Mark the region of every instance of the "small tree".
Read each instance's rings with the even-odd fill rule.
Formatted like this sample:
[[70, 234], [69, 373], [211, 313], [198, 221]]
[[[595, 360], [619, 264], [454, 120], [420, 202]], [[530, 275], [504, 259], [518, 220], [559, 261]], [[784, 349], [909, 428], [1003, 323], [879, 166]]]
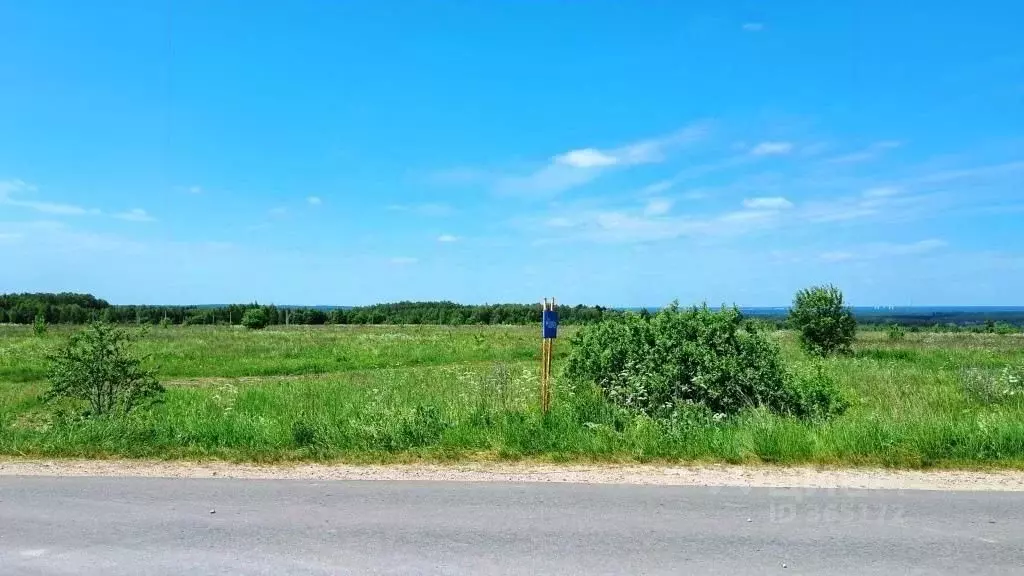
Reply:
[[851, 353], [856, 331], [856, 322], [851, 310], [845, 306], [842, 292], [833, 285], [811, 287], [797, 292], [790, 314], [790, 324], [800, 332], [800, 344], [809, 353], [823, 357], [839, 353]]
[[256, 330], [262, 329], [266, 327], [268, 323], [268, 319], [266, 313], [263, 308], [256, 307], [245, 310], [241, 320], [242, 325], [249, 329]]
[[45, 336], [48, 326], [45, 317], [41, 314], [36, 314], [33, 325], [33, 330], [35, 335], [40, 337]]
[[51, 386], [45, 397], [50, 400], [69, 399], [88, 403], [91, 415], [123, 415], [155, 398], [165, 390], [157, 381], [155, 371], [143, 368], [141, 358], [131, 349], [135, 338], [123, 330], [104, 323], [93, 323], [83, 330], [73, 335], [64, 347], [50, 357], [49, 378]]

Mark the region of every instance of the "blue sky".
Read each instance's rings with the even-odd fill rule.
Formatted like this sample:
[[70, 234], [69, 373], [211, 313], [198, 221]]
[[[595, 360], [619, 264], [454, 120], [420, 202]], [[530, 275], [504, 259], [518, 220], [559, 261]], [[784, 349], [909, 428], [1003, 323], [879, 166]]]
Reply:
[[39, 2], [0, 3], [0, 291], [87, 291], [117, 303], [271, 302], [297, 304], [360, 304], [403, 299], [449, 299], [468, 303], [530, 301], [554, 295], [564, 302], [628, 306], [694, 302], [783, 305], [800, 286], [833, 281], [858, 305], [1021, 305], [1024, 291], [1024, 4], [1014, 1], [936, 2], [466, 2]]

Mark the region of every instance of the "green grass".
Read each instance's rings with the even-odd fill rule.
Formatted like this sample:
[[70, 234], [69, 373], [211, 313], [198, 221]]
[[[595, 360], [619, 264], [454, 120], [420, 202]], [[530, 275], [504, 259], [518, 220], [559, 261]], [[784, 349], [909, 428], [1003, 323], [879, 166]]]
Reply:
[[[910, 334], [901, 343], [888, 343], [884, 333], [863, 333], [853, 356], [823, 362], [854, 404], [846, 414], [827, 422], [805, 422], [753, 410], [720, 423], [692, 422], [664, 423], [615, 411], [589, 393], [571, 395], [557, 383], [552, 413], [543, 417], [538, 408], [539, 329], [518, 327], [421, 327], [309, 327], [253, 332], [229, 328], [193, 327], [151, 328], [139, 345], [159, 365], [168, 389], [163, 404], [125, 419], [84, 421], [61, 415], [38, 399], [45, 386], [45, 354], [67, 337], [67, 330], [52, 328], [44, 338], [34, 336], [30, 327], [0, 327], [0, 454], [32, 456], [211, 458], [252, 461], [311, 460], [384, 461], [520, 458], [560, 461], [701, 461], [908, 467], [1024, 467], [1024, 401], [1015, 396], [995, 402], [972, 396], [960, 381], [964, 368], [994, 373], [1006, 366], [1024, 365], [1024, 337], [974, 334]], [[788, 365], [811, 362], [796, 345], [792, 334], [778, 333]], [[569, 341], [560, 338], [555, 355], [564, 359]]]

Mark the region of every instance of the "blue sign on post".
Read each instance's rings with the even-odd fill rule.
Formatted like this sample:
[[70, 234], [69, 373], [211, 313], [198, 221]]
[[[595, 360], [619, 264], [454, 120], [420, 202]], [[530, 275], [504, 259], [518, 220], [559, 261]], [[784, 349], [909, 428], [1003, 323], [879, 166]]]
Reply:
[[557, 311], [551, 310], [543, 310], [542, 325], [543, 327], [542, 332], [543, 338], [557, 338], [558, 316]]

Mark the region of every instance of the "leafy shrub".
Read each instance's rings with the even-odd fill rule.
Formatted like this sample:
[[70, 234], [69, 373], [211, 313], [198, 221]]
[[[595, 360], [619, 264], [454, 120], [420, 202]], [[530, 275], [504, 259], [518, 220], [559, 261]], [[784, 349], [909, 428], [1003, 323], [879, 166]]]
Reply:
[[50, 363], [48, 375], [50, 387], [45, 396], [49, 400], [70, 400], [88, 403], [90, 415], [122, 415], [157, 398], [164, 390], [157, 380], [155, 371], [143, 368], [141, 359], [132, 349], [134, 337], [124, 331], [103, 323], [94, 323], [72, 336], [62, 348], [49, 357]]
[[961, 370], [960, 383], [965, 393], [970, 397], [983, 404], [995, 404], [1015, 401], [1024, 402], [1024, 365], [1017, 366], [1007, 366], [1000, 370], [969, 368]]
[[792, 415], [807, 419], [826, 419], [843, 414], [850, 406], [849, 400], [843, 395], [834, 378], [825, 371], [822, 366], [815, 366], [809, 370], [799, 370], [792, 374], [788, 388], [790, 392], [789, 410]]
[[674, 303], [646, 320], [633, 314], [584, 327], [575, 335], [565, 374], [573, 382], [593, 382], [613, 404], [658, 418], [669, 418], [698, 404], [716, 414], [730, 415], [750, 406], [763, 406], [775, 412], [799, 415], [818, 412], [836, 413], [840, 404], [829, 397], [824, 408], [812, 408], [807, 404], [825, 397], [811, 383], [801, 382], [796, 389], [791, 386], [794, 377], [785, 370], [778, 347], [766, 334], [746, 326], [738, 310], [726, 308], [716, 312], [705, 306], [682, 310]]
[[34, 319], [33, 327], [33, 331], [35, 335], [40, 337], [45, 336], [48, 327], [45, 318], [42, 314], [37, 314]]
[[887, 329], [887, 338], [890, 342], [895, 343], [901, 342], [905, 339], [906, 333], [905, 329], [901, 326], [897, 324], [890, 324]]
[[159, 326], [162, 328], [166, 329], [170, 327], [171, 323], [169, 319], [170, 318], [164, 317], [159, 321]]
[[828, 285], [809, 288], [797, 292], [790, 314], [790, 324], [800, 332], [800, 343], [808, 353], [822, 357], [840, 353], [845, 354], [851, 352], [856, 332], [856, 322], [851, 310], [845, 306], [842, 292], [836, 286]]
[[247, 328], [253, 330], [257, 330], [265, 328], [268, 324], [268, 318], [264, 309], [257, 307], [246, 309], [241, 319], [241, 324]]

